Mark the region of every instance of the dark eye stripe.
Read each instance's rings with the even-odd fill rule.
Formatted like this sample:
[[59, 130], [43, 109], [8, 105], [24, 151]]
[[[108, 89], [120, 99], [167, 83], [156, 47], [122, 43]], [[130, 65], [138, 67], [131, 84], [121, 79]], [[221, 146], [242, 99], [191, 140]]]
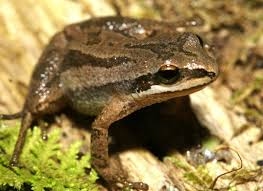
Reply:
[[183, 76], [190, 76], [192, 78], [198, 78], [208, 76], [211, 78], [215, 77], [215, 73], [213, 72], [209, 72], [203, 69], [198, 69], [192, 70], [186, 69], [182, 69], [182, 71], [181, 72]]

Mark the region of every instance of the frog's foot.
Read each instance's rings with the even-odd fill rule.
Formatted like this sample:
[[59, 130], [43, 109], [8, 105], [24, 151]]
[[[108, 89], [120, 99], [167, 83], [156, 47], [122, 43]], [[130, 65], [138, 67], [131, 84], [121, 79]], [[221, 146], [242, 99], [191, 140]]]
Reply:
[[122, 177], [117, 177], [117, 178], [114, 184], [115, 188], [122, 190], [127, 190], [125, 189], [132, 190], [130, 189], [137, 191], [146, 191], [150, 188], [149, 187], [146, 183], [140, 182], [131, 182], [126, 179]]
[[118, 175], [114, 173], [110, 173], [112, 172], [110, 169], [106, 168], [107, 169], [103, 169], [103, 173], [100, 173], [102, 177], [106, 182], [111, 191], [117, 191], [124, 190], [129, 189], [127, 190], [142, 191], [146, 191], [149, 189], [148, 185], [142, 182], [132, 182], [127, 180], [126, 176], [122, 175], [121, 170], [118, 174]]

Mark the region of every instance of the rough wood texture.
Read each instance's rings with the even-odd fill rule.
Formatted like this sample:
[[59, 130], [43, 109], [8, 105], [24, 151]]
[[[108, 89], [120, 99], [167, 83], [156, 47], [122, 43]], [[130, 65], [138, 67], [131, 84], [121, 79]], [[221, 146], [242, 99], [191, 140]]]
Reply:
[[[118, 5], [122, 14], [133, 16], [142, 16], [158, 18], [168, 18], [172, 20], [177, 16], [181, 19], [184, 14], [180, 14], [185, 10], [184, 5], [176, 3], [170, 6], [162, 3], [164, 1], [152, 1], [148, 4], [141, 4], [137, 1], [114, 1], [110, 3], [103, 1], [92, 2], [87, 0], [74, 1], [64, 0], [52, 1], [12, 0], [8, 1], [0, 0], [0, 32], [1, 36], [0, 45], [0, 113], [12, 113], [20, 110], [26, 95], [27, 87], [32, 70], [43, 48], [53, 34], [66, 24], [85, 19], [91, 16], [111, 15], [115, 14], [113, 4]], [[193, 109], [200, 123], [207, 127], [211, 133], [220, 139], [224, 145], [227, 145], [238, 152], [242, 158], [243, 164], [243, 172], [237, 171], [236, 175], [248, 172], [243, 177], [231, 176], [227, 178], [220, 178], [216, 184], [215, 188], [227, 188], [232, 180], [232, 185], [236, 185], [237, 190], [263, 190], [262, 174], [255, 174], [260, 171], [251, 171], [259, 169], [254, 162], [263, 158], [263, 142], [256, 139], [261, 136], [262, 124], [254, 124], [248, 121], [238, 104], [234, 107], [229, 102], [232, 95], [231, 89], [237, 86], [232, 80], [230, 85], [225, 83], [228, 77], [243, 75], [231, 73], [234, 69], [231, 64], [236, 57], [240, 56], [239, 51], [233, 52], [228, 51], [233, 45], [238, 50], [238, 42], [230, 46], [231, 40], [219, 54], [223, 73], [218, 82], [211, 87], [206, 89], [191, 96]], [[185, 152], [179, 153], [175, 147], [169, 154], [187, 165], [183, 167], [166, 159], [163, 162], [142, 144], [137, 144], [140, 146], [119, 150], [115, 153], [120, 157], [123, 167], [128, 173], [131, 179], [137, 181], [143, 181], [149, 184], [151, 190], [209, 190], [209, 185], [196, 184], [185, 179], [185, 173], [190, 171], [198, 173], [194, 166], [190, 166], [185, 160]], [[233, 158], [229, 164], [222, 163], [208, 163], [206, 167], [213, 178], [231, 169], [238, 167], [240, 162], [236, 154], [231, 151]], [[89, 132], [69, 127], [73, 124], [62, 119], [61, 126], [67, 133], [75, 135], [64, 141], [68, 143], [84, 136], [89, 143]], [[207, 22], [200, 31], [205, 33], [211, 29], [213, 21], [208, 15], [198, 10]], [[129, 129], [124, 134], [133, 146], [138, 137], [136, 133]], [[226, 19], [226, 26], [229, 20], [239, 18], [236, 4], [229, 2], [229, 7], [235, 16]], [[207, 37], [216, 40], [218, 44], [223, 43], [220, 39], [227, 35], [227, 31], [220, 31], [218, 39], [208, 32]], [[170, 140], [162, 140], [162, 148], [177, 139], [170, 136]], [[262, 48], [263, 37], [261, 33], [258, 42]], [[187, 19], [191, 17], [190, 8], [185, 15]], [[192, 132], [180, 136], [189, 136]], [[190, 4], [186, 0], [184, 4]]]

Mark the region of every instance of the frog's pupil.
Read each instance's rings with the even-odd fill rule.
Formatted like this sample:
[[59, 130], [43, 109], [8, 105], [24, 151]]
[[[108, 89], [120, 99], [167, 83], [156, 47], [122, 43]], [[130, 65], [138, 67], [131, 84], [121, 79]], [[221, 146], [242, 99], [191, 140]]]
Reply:
[[164, 84], [169, 84], [173, 83], [178, 80], [180, 76], [179, 71], [177, 68], [173, 68], [175, 69], [159, 70], [158, 73], [159, 81]]

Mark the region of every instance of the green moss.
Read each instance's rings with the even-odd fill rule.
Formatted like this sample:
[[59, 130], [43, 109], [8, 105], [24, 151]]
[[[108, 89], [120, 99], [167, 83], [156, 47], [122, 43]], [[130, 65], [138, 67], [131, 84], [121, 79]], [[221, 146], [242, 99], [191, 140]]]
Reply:
[[[239, 190], [238, 186], [244, 185], [250, 182], [260, 182], [262, 179], [263, 170], [259, 167], [254, 169], [244, 167], [237, 171], [231, 171], [233, 172], [228, 171], [222, 172], [221, 175], [227, 172], [231, 172], [219, 177], [218, 174], [218, 170], [220, 170], [220, 162], [216, 163], [206, 164], [195, 166], [193, 166], [185, 160], [181, 155], [175, 155], [170, 157], [166, 157], [165, 160], [168, 160], [177, 167], [178, 171], [177, 176], [183, 180], [186, 190], [205, 191], [213, 191], [220, 190], [231, 191], [235, 191]], [[255, 190], [260, 190], [259, 185], [256, 187], [249, 187]], [[236, 167], [232, 167], [232, 170], [238, 168]], [[214, 175], [217, 174], [217, 176]]]
[[95, 171], [90, 167], [90, 155], [83, 155], [82, 157], [78, 157], [79, 149], [80, 151], [81, 142], [77, 142], [71, 145], [66, 151], [62, 151], [59, 141], [61, 133], [58, 129], [56, 129], [49, 133], [48, 141], [43, 141], [41, 138], [41, 132], [39, 128], [34, 128], [33, 130], [29, 130], [27, 140], [22, 153], [19, 164], [19, 167], [10, 168], [9, 163], [18, 132], [19, 127], [6, 127], [2, 125], [0, 127], [0, 190], [25, 190], [42, 191], [46, 190], [51, 191], [59, 191], [63, 190], [72, 191], [92, 191], [97, 190], [95, 182], [97, 178]]
[[259, 76], [255, 78], [252, 82], [247, 85], [242, 89], [240, 89], [235, 92], [234, 93], [231, 99], [232, 103], [237, 104], [241, 102], [247, 98], [249, 98], [253, 92], [261, 90], [261, 89], [263, 85], [263, 77], [261, 76]]
[[194, 167], [187, 162], [188, 161], [183, 160], [183, 158], [172, 156], [174, 157], [167, 157], [166, 160], [170, 160], [176, 167], [182, 170], [182, 177], [184, 180], [185, 184], [188, 184], [195, 188], [195, 190], [202, 190], [204, 191], [213, 190], [209, 188], [212, 183], [213, 183], [213, 179], [205, 165], [199, 165], [198, 167]]

